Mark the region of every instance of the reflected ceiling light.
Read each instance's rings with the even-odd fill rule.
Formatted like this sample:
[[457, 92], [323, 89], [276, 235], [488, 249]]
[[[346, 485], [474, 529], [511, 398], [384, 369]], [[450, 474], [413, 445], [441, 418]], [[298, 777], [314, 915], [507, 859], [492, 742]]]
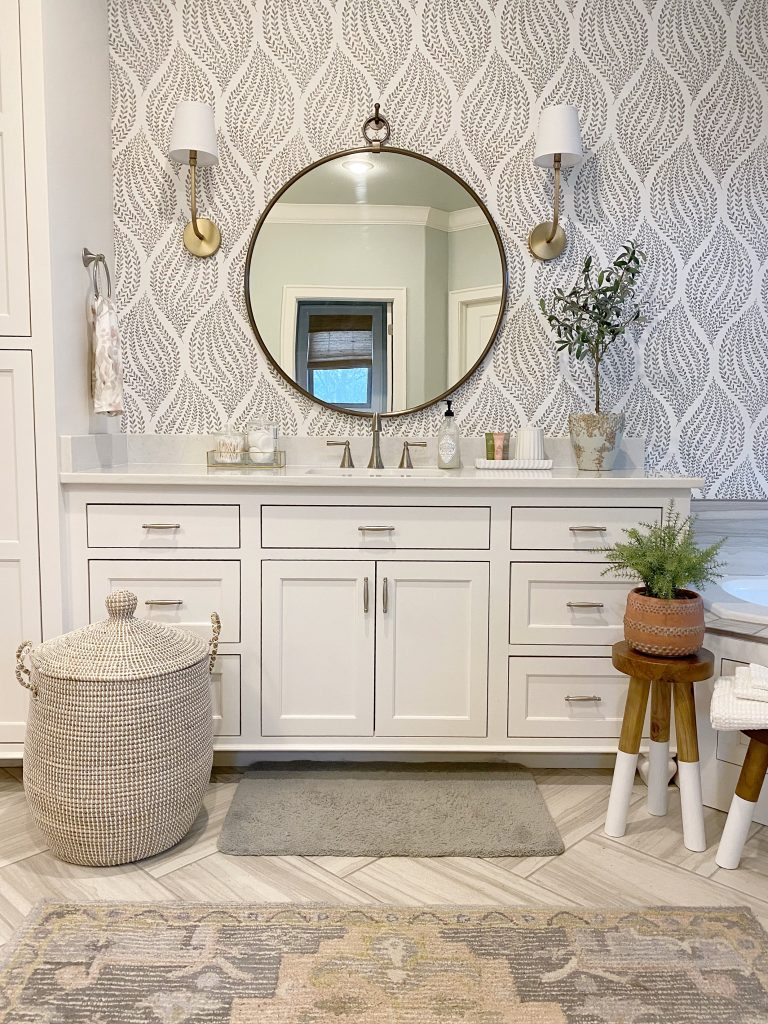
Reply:
[[356, 157], [341, 162], [344, 168], [352, 173], [361, 174], [365, 174], [374, 169], [374, 164], [370, 161], [360, 157]]

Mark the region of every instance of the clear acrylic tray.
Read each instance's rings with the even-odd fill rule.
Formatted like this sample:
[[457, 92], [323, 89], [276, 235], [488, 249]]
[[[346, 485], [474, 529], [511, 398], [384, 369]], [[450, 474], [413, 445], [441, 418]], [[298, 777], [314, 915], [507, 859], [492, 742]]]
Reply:
[[246, 451], [238, 454], [238, 461], [219, 461], [215, 450], [207, 451], [207, 469], [224, 470], [271, 470], [284, 468], [286, 464], [285, 451], [277, 449], [274, 454], [274, 459], [269, 462], [257, 462], [252, 459], [250, 453]]

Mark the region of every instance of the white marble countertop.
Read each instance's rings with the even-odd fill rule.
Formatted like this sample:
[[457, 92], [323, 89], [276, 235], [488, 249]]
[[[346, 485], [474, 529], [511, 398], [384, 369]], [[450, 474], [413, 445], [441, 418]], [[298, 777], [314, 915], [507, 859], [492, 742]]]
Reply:
[[117, 465], [63, 472], [59, 476], [64, 485], [151, 485], [237, 487], [332, 487], [473, 489], [555, 488], [572, 489], [588, 488], [603, 489], [690, 489], [700, 487], [703, 482], [700, 478], [668, 475], [633, 469], [616, 470], [602, 473], [582, 472], [570, 466], [543, 471], [508, 470], [479, 470], [468, 467], [456, 470], [417, 467], [411, 470], [390, 469], [378, 470], [359, 469], [343, 470], [335, 466], [291, 466], [278, 470], [213, 469], [190, 463], [125, 463]]

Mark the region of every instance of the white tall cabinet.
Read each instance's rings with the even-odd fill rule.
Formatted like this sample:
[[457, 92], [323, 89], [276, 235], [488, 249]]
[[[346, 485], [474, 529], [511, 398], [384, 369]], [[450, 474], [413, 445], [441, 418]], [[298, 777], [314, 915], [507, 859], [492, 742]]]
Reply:
[[0, 618], [0, 677], [4, 683], [0, 708], [0, 743], [23, 743], [26, 714], [27, 692], [17, 685], [13, 677], [14, 651], [21, 639], [40, 641], [40, 588], [34, 433], [32, 363], [30, 351], [0, 350], [0, 592], [2, 596]]
[[64, 625], [62, 555], [63, 545], [62, 496], [58, 478], [58, 434], [100, 429], [89, 414], [88, 353], [84, 319], [87, 278], [79, 257], [84, 244], [112, 256], [111, 182], [107, 13], [104, 0], [0, 0], [0, 756], [7, 758], [21, 755], [28, 699], [14, 677], [14, 651], [20, 642], [58, 634]]

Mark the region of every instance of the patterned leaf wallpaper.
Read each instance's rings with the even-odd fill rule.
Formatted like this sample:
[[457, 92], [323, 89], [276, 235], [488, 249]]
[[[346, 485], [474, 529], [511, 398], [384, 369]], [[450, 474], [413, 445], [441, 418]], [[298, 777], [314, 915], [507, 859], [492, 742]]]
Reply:
[[[456, 396], [461, 428], [469, 435], [529, 422], [563, 434], [569, 410], [588, 407], [591, 388], [587, 368], [553, 352], [536, 298], [571, 280], [586, 251], [603, 261], [628, 237], [636, 236], [651, 257], [644, 277], [649, 317], [637, 339], [615, 349], [607, 368], [606, 399], [628, 415], [628, 432], [646, 436], [649, 467], [702, 474], [710, 497], [763, 498], [768, 496], [768, 7], [764, 0], [110, 0], [116, 261], [127, 383], [126, 431], [203, 433], [261, 410], [276, 418], [286, 434], [358, 433], [368, 425], [295, 397], [260, 357], [245, 314], [242, 280], [248, 237], [265, 202], [288, 177], [319, 155], [359, 143], [359, 126], [377, 99], [393, 123], [393, 142], [435, 157], [463, 176], [486, 201], [503, 234], [509, 265], [510, 299], [499, 341], [484, 365]], [[526, 253], [526, 232], [550, 210], [551, 181], [532, 167], [533, 135], [541, 106], [571, 101], [580, 107], [588, 156], [565, 175], [565, 203], [570, 247], [559, 262], [536, 265]], [[166, 158], [173, 109], [181, 97], [215, 103], [221, 165], [202, 174], [201, 205], [221, 225], [224, 242], [216, 258], [199, 261], [185, 253], [180, 238], [188, 207], [186, 175]], [[440, 411], [431, 409], [388, 425], [396, 433], [436, 433]]]

